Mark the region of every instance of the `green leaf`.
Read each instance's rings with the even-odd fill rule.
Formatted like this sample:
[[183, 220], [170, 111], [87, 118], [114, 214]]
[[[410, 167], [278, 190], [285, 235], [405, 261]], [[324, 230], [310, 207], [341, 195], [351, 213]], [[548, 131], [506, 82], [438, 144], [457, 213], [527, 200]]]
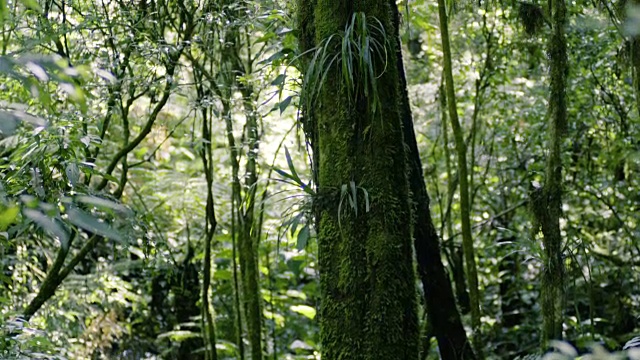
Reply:
[[10, 225], [14, 223], [20, 210], [18, 206], [12, 206], [0, 211], [0, 231], [5, 231], [8, 227]]
[[273, 170], [284, 178], [292, 180], [294, 182], [284, 181], [282, 182], [288, 183], [294, 185], [298, 185], [297, 180], [290, 174], [276, 167], [273, 167]]
[[284, 27], [286, 28], [279, 29], [276, 33], [281, 36], [281, 35], [285, 35], [294, 31], [293, 29]]
[[[0, 283], [6, 284], [10, 284], [13, 282], [11, 278], [3, 273], [0, 272]], [[2, 303], [1, 299], [0, 302], [1, 303]]]
[[72, 186], [76, 186], [79, 180], [80, 172], [78, 167], [76, 163], [68, 163], [65, 169], [65, 172], [67, 176], [67, 178], [69, 182]]
[[310, 231], [307, 223], [299, 232], [297, 238], [297, 246], [296, 246], [298, 250], [302, 250], [307, 246], [310, 235]]
[[34, 116], [22, 111], [14, 110], [10, 111], [0, 110], [0, 135], [3, 135], [5, 137], [13, 135], [17, 128], [20, 122], [26, 122], [31, 124], [35, 126], [45, 126], [47, 122], [42, 119]]
[[8, 112], [4, 111], [0, 111], [0, 136], [5, 137], [12, 136], [15, 132], [18, 126], [19, 121], [14, 115]]
[[40, 12], [42, 11], [42, 7], [40, 5], [37, 1], [38, 0], [20, 0], [27, 8]]
[[353, 208], [355, 212], [356, 217], [358, 216], [358, 212], [357, 193], [357, 189], [354, 181], [350, 181], [351, 191], [352, 197], [350, 197], [350, 201]]
[[316, 309], [312, 307], [305, 305], [295, 305], [290, 307], [290, 310], [295, 312], [301, 314], [310, 319], [314, 319], [316, 315]]
[[31, 209], [23, 209], [22, 213], [26, 217], [33, 221], [37, 225], [46, 231], [58, 238], [62, 244], [68, 243], [69, 236], [63, 225], [55, 221], [41, 212], [37, 210]]
[[363, 194], [364, 192], [365, 202], [365, 212], [369, 212], [370, 211], [370, 207], [369, 196], [368, 191], [366, 189], [362, 188]]
[[133, 212], [125, 206], [109, 200], [94, 196], [85, 195], [76, 197], [76, 201], [99, 208], [112, 210], [125, 215], [133, 215]]
[[61, 90], [68, 94], [69, 98], [77, 105], [82, 113], [86, 115], [88, 108], [86, 101], [86, 97], [83, 90], [79, 87], [69, 83], [61, 83], [59, 86]]
[[297, 215], [292, 218], [290, 223], [291, 229], [291, 234], [293, 235], [296, 231], [298, 226], [301, 219], [304, 214], [303, 212], [299, 212]]
[[285, 154], [288, 166], [292, 176], [293, 176], [293, 180], [294, 180], [299, 184], [303, 184], [299, 177], [297, 173], [289, 152], [287, 147], [285, 145]]
[[281, 59], [286, 56], [286, 52], [281, 50], [273, 54], [266, 59], [260, 62], [259, 64], [269, 64]]
[[0, 0], [0, 22], [4, 22], [5, 18], [6, 19], [8, 11], [8, 5], [6, 0]]
[[214, 278], [215, 278], [219, 280], [231, 280], [232, 278], [232, 274], [230, 271], [226, 270], [218, 270], [214, 272]]
[[173, 330], [175, 331], [171, 331], [163, 333], [158, 336], [158, 339], [169, 338], [172, 340], [177, 341], [183, 341], [191, 338], [195, 338], [200, 337], [200, 333], [190, 331], [186, 330]]
[[108, 224], [101, 222], [95, 217], [75, 207], [72, 207], [67, 210], [67, 214], [71, 223], [94, 234], [117, 241], [123, 241], [122, 235], [117, 231], [111, 228]]
[[280, 111], [280, 114], [282, 114], [290, 104], [292, 100], [293, 96], [289, 96], [284, 99], [284, 100], [280, 102], [278, 106]]
[[118, 183], [120, 181], [115, 176], [108, 174], [99, 174], [101, 175], [106, 179], [110, 181]]
[[271, 83], [271, 85], [276, 86], [282, 85], [284, 82], [286, 78], [286, 75], [284, 74], [279, 74]]

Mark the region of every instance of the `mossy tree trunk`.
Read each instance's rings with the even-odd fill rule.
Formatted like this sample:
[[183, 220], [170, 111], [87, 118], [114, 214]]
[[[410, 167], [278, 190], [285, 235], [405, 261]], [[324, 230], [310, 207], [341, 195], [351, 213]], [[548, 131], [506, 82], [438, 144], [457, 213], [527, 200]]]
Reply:
[[[328, 43], [329, 58], [337, 54], [339, 61], [330, 65], [317, 99], [310, 111], [317, 122], [318, 194], [317, 198], [319, 262], [321, 289], [320, 327], [323, 359], [418, 359], [419, 330], [416, 306], [416, 289], [412, 258], [411, 219], [406, 156], [402, 130], [400, 81], [395, 59], [397, 29], [393, 25], [393, 2], [370, 0], [343, 1], [339, 0], [318, 0], [313, 9], [302, 9], [300, 14], [313, 14], [314, 46], [325, 44], [326, 39], [344, 34], [345, 25], [355, 17], [366, 18], [368, 34], [360, 27], [354, 27], [356, 33], [363, 38], [375, 39], [385, 46], [387, 57], [370, 46], [373, 72], [377, 75], [374, 83], [365, 81], [369, 75], [355, 68], [351, 69], [354, 81], [353, 88], [345, 81], [343, 65], [349, 55], [339, 41]], [[384, 27], [387, 38], [373, 28], [380, 25]], [[300, 1], [299, 6], [313, 6], [312, 2]], [[351, 53], [355, 62], [363, 54]]]
[[469, 289], [472, 326], [474, 334], [474, 345], [479, 353], [482, 347], [480, 339], [480, 300], [476, 262], [471, 230], [470, 215], [471, 207], [470, 202], [467, 157], [467, 148], [462, 128], [458, 117], [452, 69], [452, 64], [448, 25], [445, 0], [438, 0], [440, 26], [443, 54], [445, 86], [449, 116], [452, 126], [458, 162], [458, 172], [460, 191], [460, 201], [463, 250], [465, 259], [466, 271]]
[[562, 183], [562, 173], [561, 144], [567, 124], [566, 83], [568, 70], [567, 45], [565, 33], [566, 19], [566, 6], [564, 0], [550, 0], [549, 8], [552, 13], [552, 32], [549, 43], [550, 79], [548, 155], [545, 172], [545, 183], [543, 187], [534, 191], [532, 204], [537, 224], [542, 231], [544, 250], [541, 296], [542, 313], [543, 317], [542, 345], [545, 349], [549, 340], [562, 338], [563, 309], [564, 305], [564, 265], [562, 257], [562, 239], [560, 227]]
[[[240, 357], [244, 359], [244, 349], [242, 344], [242, 320], [244, 320], [252, 360], [261, 360], [263, 356], [262, 351], [262, 300], [259, 279], [260, 281], [258, 254], [259, 239], [256, 224], [255, 203], [258, 183], [257, 170], [257, 160], [260, 137], [258, 112], [255, 105], [257, 96], [252, 85], [239, 82], [237, 78], [253, 73], [252, 64], [253, 60], [250, 49], [253, 44], [244, 42], [241, 33], [243, 29], [232, 27], [226, 30], [223, 58], [227, 60], [223, 67], [224, 73], [222, 77], [226, 86], [224, 103], [227, 138], [231, 154], [232, 172], [233, 181], [232, 185], [234, 212], [234, 225], [237, 225], [237, 252], [240, 271], [241, 309], [243, 313], [237, 315], [237, 326], [240, 333], [238, 337]], [[234, 126], [232, 118], [233, 92], [236, 88], [241, 93], [244, 112], [246, 118], [244, 139], [246, 143], [238, 144], [234, 136]], [[245, 180], [243, 184], [239, 176], [242, 154], [241, 148], [246, 150]], [[226, 12], [228, 18], [240, 19], [244, 20], [234, 7], [230, 6]], [[234, 273], [234, 279], [238, 276]]]
[[243, 288], [243, 298], [246, 317], [247, 331], [250, 343], [252, 360], [262, 360], [262, 300], [259, 283], [258, 250], [259, 240], [257, 236], [258, 232], [254, 225], [256, 224], [255, 213], [255, 207], [257, 180], [256, 158], [258, 153], [259, 134], [258, 127], [258, 120], [255, 115], [257, 113], [253, 101], [253, 90], [243, 86], [241, 91], [244, 97], [243, 101], [245, 108], [248, 145], [246, 169], [247, 173], [245, 187], [245, 211], [242, 220], [239, 244], [239, 256]]
[[[245, 185], [243, 188], [239, 175], [239, 156], [233, 132], [233, 127], [230, 112], [226, 118], [227, 135], [232, 155], [233, 192], [234, 196], [233, 202], [235, 206], [234, 216], [237, 227], [238, 260], [240, 269], [240, 282], [243, 317], [245, 321], [248, 335], [252, 359], [257, 360], [262, 359], [262, 318], [257, 249], [258, 240], [256, 235], [254, 209], [257, 183], [256, 160], [258, 141], [257, 119], [248, 112], [247, 117], [247, 123], [248, 155], [246, 167], [247, 172]], [[240, 322], [238, 331], [242, 331]]]

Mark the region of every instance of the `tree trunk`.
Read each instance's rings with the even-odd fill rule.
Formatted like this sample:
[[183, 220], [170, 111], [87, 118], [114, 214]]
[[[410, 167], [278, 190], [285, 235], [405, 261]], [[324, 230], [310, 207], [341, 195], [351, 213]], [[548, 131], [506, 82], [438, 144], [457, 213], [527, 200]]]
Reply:
[[444, 238], [445, 227], [450, 241], [445, 245], [445, 254], [447, 254], [451, 270], [456, 298], [461, 314], [465, 315], [470, 312], [470, 300], [464, 272], [464, 255], [462, 247], [454, 242], [455, 235], [453, 229], [453, 224], [451, 212], [453, 202], [459, 179], [453, 173], [450, 158], [448, 128], [448, 122], [446, 93], [444, 89], [444, 76], [438, 90], [440, 105], [443, 140], [447, 178], [447, 201], [445, 211], [442, 217], [441, 234]]
[[[213, 196], [213, 145], [211, 132], [212, 122], [211, 109], [201, 109], [202, 121], [202, 138], [205, 144], [201, 149], [200, 154], [203, 165], [203, 169], [207, 186], [207, 195], [205, 215], [205, 233], [203, 277], [201, 296], [201, 316], [202, 332], [205, 345], [205, 360], [217, 360], [215, 324], [215, 320], [210, 308], [210, 303], [209, 294], [211, 282], [212, 270], [212, 242], [217, 226], [217, 219], [215, 213], [215, 204]], [[197, 89], [199, 98], [203, 97], [202, 85], [198, 85]]]
[[544, 254], [542, 276], [541, 301], [543, 320], [542, 343], [543, 349], [547, 347], [548, 341], [554, 339], [562, 339], [562, 332], [564, 297], [564, 265], [562, 257], [562, 240], [560, 227], [562, 182], [561, 142], [567, 126], [566, 79], [568, 71], [565, 30], [566, 18], [566, 6], [564, 0], [550, 0], [550, 8], [552, 12], [552, 33], [549, 44], [550, 74], [549, 125], [549, 150], [545, 172], [545, 183], [543, 187], [534, 191], [532, 204], [537, 224], [542, 231], [543, 235]]
[[[636, 32], [631, 39], [631, 50], [632, 72], [633, 85], [635, 94], [636, 102], [636, 109], [640, 116], [640, 32], [636, 30]], [[640, 8], [640, 0], [633, 0], [632, 3], [636, 10]]]
[[[321, 293], [320, 326], [323, 359], [419, 359], [419, 330], [416, 306], [415, 274], [412, 266], [411, 219], [406, 158], [402, 132], [400, 80], [394, 56], [383, 56], [382, 49], [371, 44], [376, 40], [391, 54], [395, 54], [397, 30], [393, 25], [391, 2], [364, 0], [349, 2], [337, 0], [319, 0], [314, 10], [315, 45], [330, 59], [336, 54], [338, 61], [324, 63], [326, 76], [323, 81], [316, 101], [309, 110], [317, 121], [318, 185], [317, 211], [319, 215], [318, 238]], [[366, 49], [371, 51], [373, 76], [361, 65], [365, 55], [346, 49], [337, 37], [352, 20], [359, 25], [352, 27], [352, 36], [370, 40]], [[350, 58], [356, 66], [352, 68], [345, 66]], [[354, 81], [351, 85], [347, 79], [349, 73]], [[378, 30], [381, 24], [387, 36]], [[310, 2], [300, 1], [300, 7]], [[329, 38], [334, 40], [324, 47]], [[304, 81], [315, 81], [307, 76]]]
[[480, 299], [477, 272], [470, 220], [470, 204], [467, 159], [467, 147], [463, 135], [463, 131], [458, 118], [452, 70], [451, 52], [449, 38], [448, 22], [444, 0], [438, 0], [440, 26], [444, 60], [444, 67], [445, 85], [449, 115], [453, 130], [458, 162], [458, 171], [460, 191], [460, 200], [463, 246], [470, 299], [472, 326], [474, 334], [474, 345], [479, 353], [482, 347], [480, 339]]
[[[400, 108], [402, 120], [403, 135], [408, 151], [407, 157], [408, 161], [409, 187], [412, 195], [412, 206], [414, 233], [414, 243], [418, 266], [418, 271], [424, 290], [426, 308], [431, 331], [436, 336], [440, 353], [441, 359], [446, 360], [466, 359], [471, 360], [475, 358], [458, 312], [452, 288], [441, 258], [439, 238], [432, 220], [430, 210], [430, 201], [423, 175], [422, 164], [417, 144], [407, 89], [407, 84], [403, 65], [399, 39], [397, 39], [396, 59], [400, 81], [400, 89], [401, 95]], [[394, 0], [389, 0], [395, 14], [394, 25], [397, 30], [399, 26], [400, 16]]]
[[244, 99], [245, 108], [248, 145], [247, 160], [246, 196], [245, 209], [239, 245], [239, 255], [244, 297], [247, 328], [251, 349], [252, 360], [262, 360], [262, 299], [259, 282], [258, 255], [258, 239], [256, 235], [254, 210], [257, 184], [256, 159], [258, 151], [259, 134], [255, 108], [253, 104], [253, 89], [243, 87], [242, 92]]
[[[263, 356], [262, 351], [262, 301], [259, 280], [258, 242], [255, 217], [255, 205], [257, 182], [257, 157], [260, 138], [255, 100], [256, 95], [251, 84], [244, 84], [237, 81], [238, 76], [251, 74], [252, 70], [250, 66], [246, 66], [241, 59], [241, 49], [236, 45], [251, 46], [242, 42], [239, 29], [231, 28], [227, 32], [223, 57], [228, 63], [228, 73], [223, 74], [229, 88], [226, 94], [227, 112], [225, 118], [228, 143], [231, 153], [233, 179], [232, 190], [234, 194], [235, 218], [238, 223], [237, 251], [240, 270], [241, 295], [243, 316], [245, 322], [252, 360], [261, 360]], [[233, 135], [233, 121], [231, 117], [231, 105], [234, 87], [238, 88], [243, 98], [242, 103], [246, 119], [244, 140], [246, 138], [247, 154], [245, 183], [243, 188], [239, 175], [241, 153], [238, 150], [236, 141]], [[227, 14], [231, 18], [242, 18], [235, 10]], [[244, 354], [243, 345], [239, 345], [242, 358]], [[250, 64], [253, 60], [249, 54], [246, 63]], [[238, 321], [238, 330], [242, 332], [241, 321]], [[241, 335], [237, 341], [242, 342]]]

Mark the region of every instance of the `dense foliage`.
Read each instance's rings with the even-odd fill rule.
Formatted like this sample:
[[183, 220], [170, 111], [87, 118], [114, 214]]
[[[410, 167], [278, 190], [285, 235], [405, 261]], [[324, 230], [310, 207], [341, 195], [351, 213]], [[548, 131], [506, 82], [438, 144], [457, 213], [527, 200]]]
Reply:
[[[333, 236], [359, 233], [360, 217], [381, 197], [352, 181], [340, 183], [339, 172], [350, 158], [336, 156], [319, 165], [309, 109], [322, 100], [321, 117], [367, 100], [374, 124], [358, 131], [367, 134], [393, 110], [388, 74], [396, 72], [377, 63], [369, 74], [366, 46], [385, 50], [396, 32], [387, 30], [391, 23], [345, 15], [315, 34], [320, 38], [307, 39], [308, 20], [297, 4], [285, 1], [75, 0], [0, 0], [0, 359], [320, 359], [321, 300], [316, 212], [327, 200], [318, 194], [318, 179], [335, 187]], [[563, 267], [560, 332], [566, 343], [552, 343], [566, 359], [592, 350], [595, 356], [617, 350], [638, 331], [640, 310], [640, 123], [640, 13], [633, 0], [568, 1], [564, 23], [555, 22], [553, 3], [440, 1], [440, 19], [437, 1], [399, 1], [399, 29], [414, 126], [424, 174], [408, 171], [405, 177], [424, 176], [444, 261], [465, 328], [479, 356], [509, 359], [539, 352], [544, 335], [540, 293], [550, 253], [544, 246], [539, 197], [547, 185], [554, 97], [548, 42], [563, 29], [567, 47], [566, 118], [559, 143], [561, 205], [559, 224], [561, 243], [557, 255]], [[415, 280], [420, 294], [401, 293], [418, 306], [421, 358], [438, 358], [437, 333], [429, 323], [420, 279]], [[367, 168], [357, 175], [398, 177], [397, 193], [403, 193], [405, 178], [365, 151]], [[357, 54], [342, 63], [342, 78], [327, 70], [339, 62], [321, 47], [345, 43], [342, 53]], [[396, 221], [398, 244], [408, 244], [414, 218], [404, 212]], [[358, 273], [332, 272], [341, 286]], [[384, 65], [396, 64], [391, 51], [377, 53]], [[335, 251], [348, 260], [351, 251], [347, 240]], [[452, 79], [446, 80], [445, 53], [450, 53]], [[321, 149], [333, 149], [330, 136], [320, 136]], [[379, 142], [400, 141], [396, 128]], [[448, 21], [448, 46], [442, 41], [443, 19]], [[317, 25], [331, 16], [316, 9]], [[468, 174], [460, 181], [461, 155]], [[355, 131], [355, 126], [330, 135], [336, 137]], [[460, 126], [452, 129], [452, 110]], [[468, 198], [463, 207], [461, 184]], [[392, 213], [378, 219], [392, 222]], [[447, 95], [447, 80], [454, 86]]]

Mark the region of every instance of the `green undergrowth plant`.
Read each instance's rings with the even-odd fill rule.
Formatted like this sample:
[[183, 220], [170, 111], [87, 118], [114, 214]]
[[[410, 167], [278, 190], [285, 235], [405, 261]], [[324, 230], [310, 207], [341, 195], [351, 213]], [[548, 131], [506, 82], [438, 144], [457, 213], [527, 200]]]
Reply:
[[31, 327], [26, 320], [16, 317], [5, 321], [0, 320], [0, 358], [7, 360], [30, 359], [46, 359], [50, 360], [59, 359], [63, 359], [63, 357], [58, 355], [58, 350], [50, 340], [48, 334], [43, 331]]

